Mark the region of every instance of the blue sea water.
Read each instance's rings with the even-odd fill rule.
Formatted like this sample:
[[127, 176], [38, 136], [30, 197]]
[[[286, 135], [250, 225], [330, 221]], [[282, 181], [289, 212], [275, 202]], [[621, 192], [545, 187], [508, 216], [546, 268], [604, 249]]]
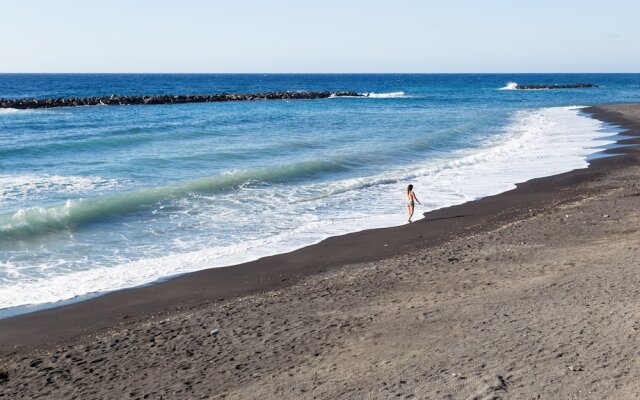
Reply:
[[[318, 100], [233, 102], [200, 104], [84, 107], [37, 110], [0, 110], [0, 317], [67, 300], [146, 283], [185, 272], [233, 264], [315, 243], [329, 236], [370, 228], [406, 223], [403, 189], [412, 182], [424, 206], [416, 211], [422, 212], [509, 190], [518, 182], [587, 166], [588, 158], [612, 142], [617, 129], [584, 116], [579, 106], [640, 101], [640, 74], [312, 74], [175, 75], [169, 74], [0, 74], [0, 98], [212, 93], [235, 92], [349, 90], [373, 94], [367, 98], [337, 98]], [[598, 88], [530, 91], [509, 90], [509, 83], [595, 83]]]

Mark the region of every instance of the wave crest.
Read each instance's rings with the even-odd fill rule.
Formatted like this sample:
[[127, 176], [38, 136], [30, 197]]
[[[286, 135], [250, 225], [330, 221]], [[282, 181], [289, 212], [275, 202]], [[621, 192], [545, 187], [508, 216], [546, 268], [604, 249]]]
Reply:
[[499, 89], [500, 90], [516, 90], [518, 85], [516, 82], [508, 82], [505, 86]]
[[367, 93], [363, 93], [365, 97], [374, 98], [396, 98], [405, 97], [405, 93], [402, 91], [396, 91], [398, 92], [379, 93], [371, 92]]
[[242, 186], [259, 183], [268, 184], [280, 183], [330, 172], [338, 172], [348, 168], [340, 163], [331, 161], [316, 160], [287, 165], [243, 171], [234, 171], [185, 183], [140, 190], [136, 192], [92, 199], [68, 200], [65, 204], [51, 207], [34, 207], [22, 209], [12, 213], [0, 215], [0, 239], [8, 239], [33, 236], [63, 229], [71, 229], [78, 225], [100, 221], [115, 215], [122, 216], [142, 211], [163, 201], [195, 194], [208, 194], [237, 189]]
[[4, 108], [0, 109], [0, 115], [7, 114], [13, 114], [20, 113], [24, 113], [26, 110], [17, 109], [13, 108]]
[[98, 190], [113, 189], [118, 187], [122, 183], [112, 179], [106, 179], [99, 176], [67, 176], [43, 174], [23, 174], [21, 175], [0, 175], [0, 204], [21, 201], [26, 201], [33, 198], [44, 197], [52, 193], [71, 194], [79, 194]]

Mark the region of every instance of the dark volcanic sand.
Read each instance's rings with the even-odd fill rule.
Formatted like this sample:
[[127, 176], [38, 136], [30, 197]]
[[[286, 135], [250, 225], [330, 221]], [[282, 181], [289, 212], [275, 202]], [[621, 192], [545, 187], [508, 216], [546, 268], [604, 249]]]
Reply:
[[[315, 398], [598, 398], [635, 398], [640, 391], [640, 255], [639, 240], [640, 166], [636, 149], [627, 149], [621, 157], [597, 160], [587, 169], [527, 182], [506, 193], [427, 214], [426, 220], [397, 228], [367, 231], [330, 239], [315, 246], [237, 266], [193, 273], [161, 284], [113, 293], [93, 300], [0, 321], [0, 398]], [[598, 118], [626, 126], [633, 137], [640, 134], [640, 106], [622, 105], [588, 109]], [[632, 145], [636, 138], [620, 141]]]

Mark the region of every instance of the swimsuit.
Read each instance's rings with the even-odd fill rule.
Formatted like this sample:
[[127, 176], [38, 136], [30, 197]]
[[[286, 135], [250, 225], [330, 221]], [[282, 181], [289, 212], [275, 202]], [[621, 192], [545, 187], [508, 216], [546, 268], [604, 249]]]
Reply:
[[412, 196], [408, 201], [407, 199], [407, 206], [415, 206], [415, 203]]

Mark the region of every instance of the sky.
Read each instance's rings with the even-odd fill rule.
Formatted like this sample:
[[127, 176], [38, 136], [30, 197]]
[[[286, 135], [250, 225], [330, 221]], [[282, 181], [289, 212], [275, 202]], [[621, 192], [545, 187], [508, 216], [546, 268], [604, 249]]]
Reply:
[[293, 73], [343, 73], [532, 72], [640, 72], [640, 1], [507, 0], [396, 0], [390, 1], [366, 0], [231, 0], [227, 1], [179, 0], [0, 0], [0, 72], [76, 72]]

